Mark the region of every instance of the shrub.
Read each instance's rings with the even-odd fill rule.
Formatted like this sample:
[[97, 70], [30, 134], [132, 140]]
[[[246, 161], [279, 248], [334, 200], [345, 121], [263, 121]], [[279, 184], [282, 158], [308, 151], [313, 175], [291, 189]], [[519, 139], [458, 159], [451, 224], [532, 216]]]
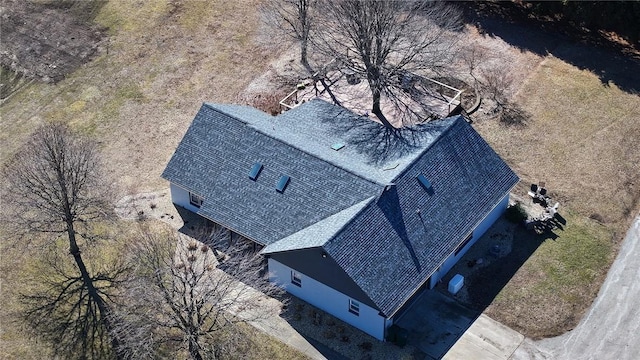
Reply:
[[505, 212], [505, 218], [509, 221], [513, 223], [520, 223], [527, 219], [528, 216], [525, 209], [524, 209], [520, 203], [516, 203], [516, 204], [507, 208]]
[[358, 345], [361, 350], [366, 351], [371, 351], [373, 347], [373, 344], [370, 342], [366, 341], [364, 342], [363, 342]]

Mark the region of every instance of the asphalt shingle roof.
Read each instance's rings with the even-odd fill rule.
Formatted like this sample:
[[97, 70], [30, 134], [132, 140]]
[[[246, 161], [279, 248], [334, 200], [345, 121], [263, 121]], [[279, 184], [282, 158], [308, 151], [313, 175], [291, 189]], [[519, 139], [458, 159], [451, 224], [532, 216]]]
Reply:
[[[378, 185], [332, 165], [255, 129], [242, 120], [228, 114], [248, 114], [259, 119], [261, 113], [238, 106], [213, 106], [205, 103], [197, 114], [162, 175], [167, 180], [204, 197], [204, 203], [197, 213], [262, 244], [270, 244], [354, 205], [378, 193]], [[264, 166], [256, 181], [251, 181], [247, 175], [256, 161]], [[283, 194], [276, 191], [276, 184], [282, 175], [289, 175], [291, 179]], [[264, 113], [262, 121], [269, 121], [272, 117]]]
[[[383, 313], [389, 316], [397, 310], [411, 295], [442, 263], [518, 181], [518, 177], [462, 117], [457, 117], [454, 123], [410, 166], [393, 181], [395, 185], [381, 195], [378, 201], [371, 204], [361, 212], [336, 236], [325, 244], [324, 248], [376, 304]], [[432, 190], [426, 190], [416, 178], [421, 173], [432, 183]]]
[[[517, 176], [461, 116], [453, 117], [401, 130], [390, 130], [371, 120], [320, 100], [313, 100], [275, 117], [245, 106], [204, 103], [162, 175], [165, 179], [205, 197], [200, 214], [266, 246], [266, 253], [318, 247], [322, 247], [387, 317], [393, 314], [454, 250], [518, 181]], [[277, 193], [275, 186], [280, 176], [286, 174], [292, 178], [284, 193]], [[256, 181], [249, 180], [248, 174], [255, 161], [265, 165]], [[421, 173], [432, 183], [432, 189], [426, 191], [415, 178]], [[330, 147], [337, 142], [346, 145], [337, 152]]]
[[302, 249], [322, 246], [333, 237], [341, 230], [361, 211], [368, 206], [375, 197], [371, 197], [361, 202], [328, 217], [314, 224], [265, 247], [262, 251], [263, 254]]
[[[393, 134], [381, 125], [367, 117], [361, 116], [319, 99], [314, 99], [267, 121], [254, 116], [245, 118], [249, 124], [261, 132], [278, 139], [309, 154], [378, 184], [385, 185], [399, 174], [417, 158], [428, 144], [434, 141], [444, 129], [451, 125], [452, 119], [427, 123], [400, 132], [406, 141], [394, 141]], [[345, 144], [338, 152], [330, 147], [335, 144]]]

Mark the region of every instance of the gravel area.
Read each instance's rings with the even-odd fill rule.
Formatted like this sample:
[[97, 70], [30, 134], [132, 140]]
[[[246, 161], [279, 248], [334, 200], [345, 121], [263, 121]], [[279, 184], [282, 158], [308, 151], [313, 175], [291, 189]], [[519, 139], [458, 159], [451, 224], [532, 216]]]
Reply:
[[348, 359], [367, 359], [371, 360], [380, 359], [423, 359], [425, 356], [421, 351], [410, 345], [399, 347], [391, 343], [379, 341], [350, 325], [319, 309], [293, 296], [289, 296], [289, 303], [282, 315], [295, 329], [305, 337], [309, 337], [320, 342]]

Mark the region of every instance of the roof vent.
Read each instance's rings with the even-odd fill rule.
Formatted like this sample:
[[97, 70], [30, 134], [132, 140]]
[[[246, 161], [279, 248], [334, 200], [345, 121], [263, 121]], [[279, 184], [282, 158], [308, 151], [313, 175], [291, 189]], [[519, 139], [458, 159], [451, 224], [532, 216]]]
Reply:
[[277, 184], [276, 189], [278, 192], [283, 193], [288, 184], [290, 180], [290, 177], [286, 175], [282, 175], [279, 180]]
[[343, 143], [335, 143], [330, 147], [334, 150], [337, 151], [343, 148], [346, 145]]
[[249, 177], [250, 179], [255, 181], [259, 175], [262, 169], [263, 169], [263, 165], [260, 163], [258, 162], [254, 164], [249, 174]]
[[428, 179], [422, 174], [417, 175], [417, 179], [420, 183], [427, 191], [431, 191], [433, 190], [432, 185]]

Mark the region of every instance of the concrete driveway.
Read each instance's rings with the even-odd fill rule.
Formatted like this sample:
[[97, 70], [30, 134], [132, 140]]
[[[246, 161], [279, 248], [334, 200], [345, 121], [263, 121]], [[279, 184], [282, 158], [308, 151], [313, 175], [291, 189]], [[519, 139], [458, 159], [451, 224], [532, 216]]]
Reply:
[[396, 323], [400, 327], [408, 331], [408, 343], [419, 349], [433, 359], [440, 359], [470, 326], [479, 314], [463, 306], [454, 300], [436, 290], [424, 290], [420, 296], [416, 299]]
[[[561, 336], [540, 341], [534, 341], [525, 338], [517, 332], [483, 315], [475, 319], [459, 304], [442, 294], [438, 296], [427, 296], [417, 301], [399, 321], [399, 325], [417, 332], [410, 336], [410, 341], [432, 358], [455, 359], [564, 360], [594, 360], [606, 359], [627, 360], [640, 359], [640, 217], [637, 217], [626, 236], [620, 251], [589, 311], [575, 329]], [[446, 309], [444, 317], [437, 315], [438, 307]], [[459, 316], [450, 316], [451, 312], [458, 305]], [[423, 324], [421, 334], [420, 329], [419, 323]]]
[[487, 317], [465, 307], [453, 299], [435, 290], [426, 290], [411, 306], [396, 323], [400, 327], [409, 330], [408, 342], [423, 352], [430, 359], [476, 359], [507, 360], [524, 340], [524, 336], [513, 330]]
[[628, 360], [640, 358], [640, 217], [637, 217], [628, 232], [621, 249], [606, 278], [597, 297], [588, 312], [575, 329], [561, 336], [536, 342], [526, 339], [513, 355], [512, 360], [568, 359], [573, 360], [605, 359]]
[[634, 222], [627, 234], [621, 249], [604, 282], [597, 297], [588, 312], [576, 328], [570, 332], [555, 338], [548, 339], [538, 342], [539, 348], [548, 349], [555, 359], [640, 359], [640, 216]]

